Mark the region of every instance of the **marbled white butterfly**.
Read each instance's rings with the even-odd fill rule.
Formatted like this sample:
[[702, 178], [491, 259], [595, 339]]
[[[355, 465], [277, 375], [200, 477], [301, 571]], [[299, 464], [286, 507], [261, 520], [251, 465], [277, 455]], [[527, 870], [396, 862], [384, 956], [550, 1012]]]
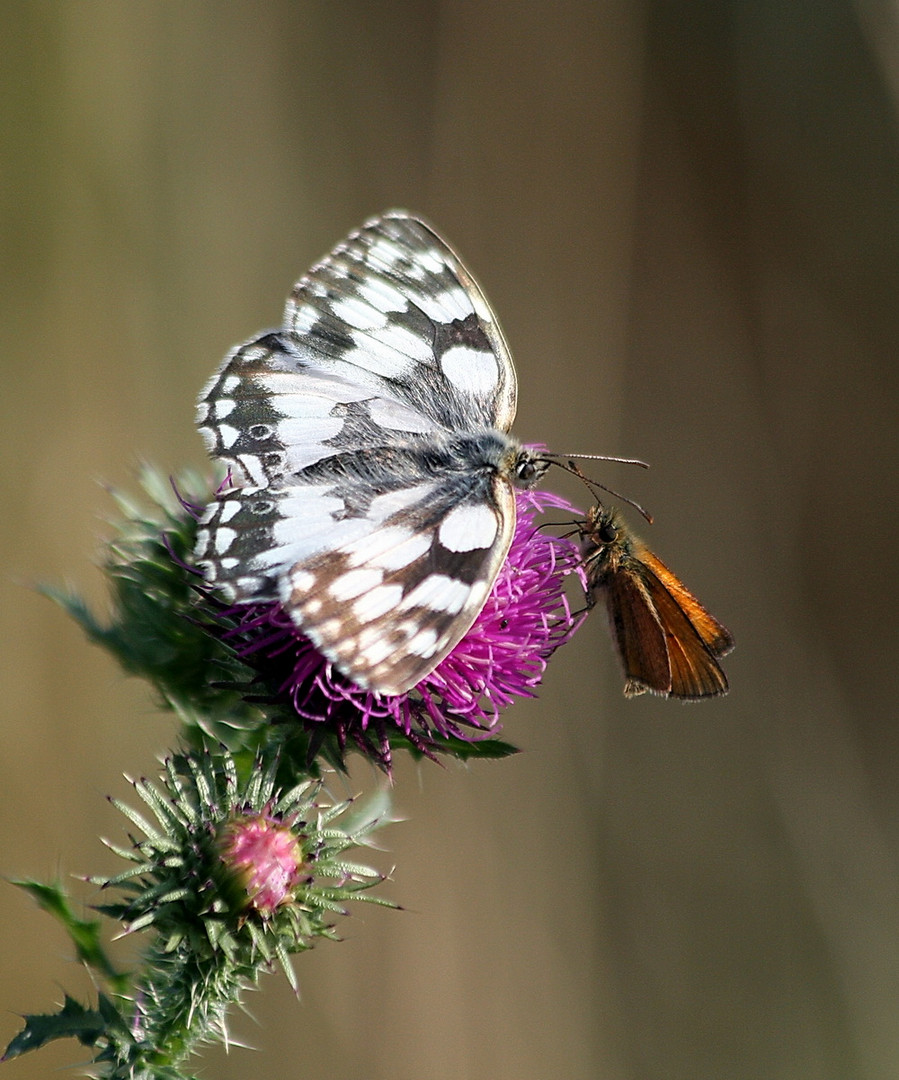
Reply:
[[402, 211], [390, 211], [353, 233], [297, 283], [287, 303], [283, 328], [263, 334], [234, 349], [200, 395], [197, 421], [211, 455], [228, 467], [229, 481], [202, 515], [196, 550], [197, 566], [225, 599], [237, 603], [280, 601], [304, 635], [352, 682], [379, 694], [403, 694], [431, 672], [462, 638], [482, 608], [510, 547], [516, 516], [515, 489], [534, 486], [547, 463], [508, 435], [516, 407], [516, 378], [508, 347], [483, 293], [451, 249], [426, 224]]

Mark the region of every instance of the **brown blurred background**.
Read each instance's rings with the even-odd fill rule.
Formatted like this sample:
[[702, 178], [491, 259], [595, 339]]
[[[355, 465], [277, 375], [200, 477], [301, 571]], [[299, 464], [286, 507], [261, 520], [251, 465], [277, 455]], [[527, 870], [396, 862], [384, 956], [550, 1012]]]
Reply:
[[[509, 711], [505, 731], [525, 752], [501, 765], [399, 767], [395, 807], [409, 819], [385, 835], [400, 912], [362, 911], [343, 924], [344, 945], [323, 944], [297, 962], [303, 1000], [270, 976], [235, 1029], [262, 1052], [208, 1053], [204, 1076], [353, 1080], [894, 1080], [899, 1073], [899, 732], [897, 717], [896, 445], [899, 320], [899, 11], [889, 0], [599, 2], [595, 0], [157, 3], [43, 1], [2, 6], [3, 390], [0, 399], [5, 484], [0, 658], [4, 714], [0, 871], [14, 877], [115, 871], [97, 835], [122, 839], [124, 822], [103, 797], [129, 793], [120, 773], [146, 774], [173, 740], [174, 724], [29, 583], [70, 579], [101, 604], [103, 584], [91, 564], [109, 505], [97, 479], [127, 486], [141, 457], [169, 471], [204, 460], [193, 422], [194, 397], [230, 345], [277, 321], [291, 282], [364, 217], [396, 204], [426, 214], [460, 250], [497, 308], [516, 357], [521, 389], [517, 435], [560, 449], [643, 456], [651, 473], [602, 466], [601, 476], [650, 507], [658, 522], [643, 535], [737, 636], [728, 699], [686, 706], [657, 699], [626, 700], [600, 617], [552, 663], [540, 700]], [[17, 1012], [48, 1010], [63, 990], [88, 993], [62, 932], [13, 887], [0, 885], [3, 1042], [18, 1030]], [[32, 1080], [83, 1057], [72, 1043], [5, 1066], [9, 1080]], [[351, 786], [370, 790], [375, 774], [356, 766]], [[552, 486], [583, 502], [584, 493], [556, 475]]]

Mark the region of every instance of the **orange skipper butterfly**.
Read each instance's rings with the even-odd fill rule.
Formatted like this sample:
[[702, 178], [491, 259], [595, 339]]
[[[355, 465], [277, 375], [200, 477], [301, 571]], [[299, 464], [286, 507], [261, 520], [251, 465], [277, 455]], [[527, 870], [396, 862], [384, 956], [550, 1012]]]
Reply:
[[579, 528], [583, 542], [583, 563], [588, 582], [587, 603], [591, 608], [601, 596], [607, 607], [612, 634], [625, 672], [625, 696], [633, 696], [647, 692], [685, 699], [695, 699], [727, 693], [728, 682], [717, 660], [732, 649], [735, 641], [729, 631], [712, 616], [674, 574], [628, 530], [616, 514], [600, 505], [593, 505]]

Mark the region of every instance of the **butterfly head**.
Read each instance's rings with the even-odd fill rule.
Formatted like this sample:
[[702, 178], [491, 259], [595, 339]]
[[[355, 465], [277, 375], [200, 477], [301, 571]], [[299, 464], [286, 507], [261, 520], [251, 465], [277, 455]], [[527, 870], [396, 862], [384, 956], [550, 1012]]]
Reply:
[[515, 454], [509, 472], [512, 481], [516, 487], [527, 490], [536, 486], [545, 474], [551, 462], [532, 449], [525, 447], [520, 447]]
[[591, 593], [590, 603], [595, 591], [605, 584], [609, 576], [620, 571], [627, 562], [640, 557], [634, 550], [640, 544], [630, 533], [616, 512], [600, 504], [596, 504], [588, 510], [586, 519], [579, 527], [582, 540], [582, 553]]

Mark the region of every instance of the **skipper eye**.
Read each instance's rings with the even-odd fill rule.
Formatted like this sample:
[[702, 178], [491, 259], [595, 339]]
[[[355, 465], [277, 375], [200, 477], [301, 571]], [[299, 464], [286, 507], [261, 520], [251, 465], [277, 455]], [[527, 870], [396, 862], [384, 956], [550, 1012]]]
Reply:
[[596, 530], [596, 535], [599, 541], [603, 544], [609, 544], [614, 543], [618, 535], [618, 531], [614, 525], [610, 522], [605, 522]]

